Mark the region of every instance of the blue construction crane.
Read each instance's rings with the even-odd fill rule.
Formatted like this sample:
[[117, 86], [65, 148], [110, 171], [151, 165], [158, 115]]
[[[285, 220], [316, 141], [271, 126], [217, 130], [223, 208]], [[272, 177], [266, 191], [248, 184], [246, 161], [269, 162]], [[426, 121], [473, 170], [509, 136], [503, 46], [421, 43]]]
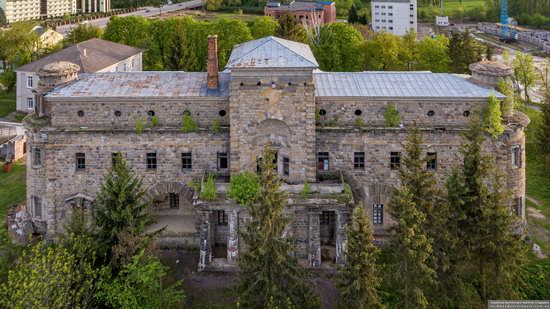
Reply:
[[507, 0], [501, 0], [501, 16], [500, 20], [501, 26], [501, 39], [504, 41], [508, 42], [515, 41], [515, 39], [516, 35], [515, 30], [509, 28], [509, 20], [508, 11]]

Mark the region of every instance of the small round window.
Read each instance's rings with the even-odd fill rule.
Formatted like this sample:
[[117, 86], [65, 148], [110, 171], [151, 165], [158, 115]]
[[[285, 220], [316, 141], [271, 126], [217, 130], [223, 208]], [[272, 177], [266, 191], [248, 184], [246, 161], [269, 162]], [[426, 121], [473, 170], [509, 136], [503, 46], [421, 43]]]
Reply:
[[183, 113], [183, 115], [185, 115], [190, 116], [191, 114], [189, 110], [185, 110]]
[[84, 116], [84, 112], [81, 110], [77, 112], [77, 114], [79, 117], [83, 117]]
[[244, 83], [242, 82], [241, 81], [240, 86], [244, 86]]
[[289, 81], [288, 86], [292, 86], [292, 83], [290, 82]]
[[470, 115], [470, 111], [467, 110], [463, 112], [463, 116], [465, 117], [469, 117]]
[[120, 117], [121, 116], [121, 112], [119, 111], [115, 111], [114, 114], [116, 117]]
[[326, 115], [326, 110], [322, 109], [319, 111], [319, 115], [323, 116]]
[[435, 112], [431, 110], [430, 111], [429, 110], [427, 114], [429, 117], [433, 117], [435, 114]]
[[358, 109], [356, 111], [355, 109], [355, 114], [356, 116], [360, 116], [362, 113], [362, 111]]
[[261, 81], [258, 81], [257, 84], [257, 86], [261, 86], [262, 85]]
[[153, 110], [149, 110], [148, 112], [148, 116], [153, 117], [151, 116], [155, 116], [155, 112]]
[[227, 114], [225, 110], [220, 110], [219, 112], [219, 116], [224, 117], [222, 116], [226, 116], [226, 114]]

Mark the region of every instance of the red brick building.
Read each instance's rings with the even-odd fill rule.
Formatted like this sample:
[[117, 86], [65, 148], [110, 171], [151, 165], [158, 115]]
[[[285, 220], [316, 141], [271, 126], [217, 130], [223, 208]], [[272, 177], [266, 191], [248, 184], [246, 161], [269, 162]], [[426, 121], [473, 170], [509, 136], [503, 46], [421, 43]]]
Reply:
[[310, 25], [326, 24], [336, 21], [336, 11], [335, 2], [327, 1], [319, 1], [315, 2], [307, 1], [298, 2], [294, 1], [288, 4], [282, 4], [279, 2], [268, 2], [264, 10], [264, 15], [273, 17], [277, 19], [283, 14], [287, 12], [295, 16], [298, 21]]

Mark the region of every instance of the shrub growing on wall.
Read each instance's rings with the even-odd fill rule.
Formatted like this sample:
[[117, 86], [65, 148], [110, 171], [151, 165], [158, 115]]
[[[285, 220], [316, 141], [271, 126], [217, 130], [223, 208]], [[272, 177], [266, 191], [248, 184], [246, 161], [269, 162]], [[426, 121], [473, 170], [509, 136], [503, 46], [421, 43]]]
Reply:
[[244, 205], [248, 205], [254, 202], [258, 195], [260, 191], [260, 185], [258, 177], [255, 173], [249, 172], [243, 172], [231, 177], [230, 181], [230, 185], [228, 193], [229, 197], [234, 198], [239, 204]]
[[200, 196], [200, 198], [204, 200], [211, 201], [216, 200], [218, 196], [217, 193], [217, 188], [216, 188], [213, 175], [208, 175], [206, 181], [203, 186]]
[[198, 130], [198, 125], [197, 121], [193, 119], [191, 115], [188, 113], [184, 113], [184, 115], [182, 117], [182, 129], [181, 127], [182, 132], [186, 133], [197, 132]]
[[400, 118], [399, 113], [396, 108], [394, 104], [390, 102], [387, 106], [386, 108], [385, 115], [385, 125], [388, 127], [396, 127], [398, 126], [400, 122]]
[[504, 129], [501, 118], [501, 114], [500, 103], [498, 99], [492, 94], [487, 100], [487, 102], [484, 107], [483, 112], [483, 126], [484, 130], [492, 136], [496, 137], [503, 133]]

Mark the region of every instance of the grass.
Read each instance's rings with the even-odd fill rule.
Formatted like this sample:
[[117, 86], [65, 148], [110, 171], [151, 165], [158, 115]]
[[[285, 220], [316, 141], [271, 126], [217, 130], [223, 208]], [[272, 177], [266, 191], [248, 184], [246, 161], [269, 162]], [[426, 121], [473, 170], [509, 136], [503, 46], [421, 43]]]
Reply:
[[11, 92], [6, 92], [5, 90], [1, 90], [0, 93], [0, 117], [4, 117], [13, 112], [16, 111], [16, 94], [15, 90]]
[[[444, 15], [452, 17], [455, 16], [460, 16], [459, 12], [462, 7], [464, 13], [468, 11], [468, 10], [476, 8], [481, 6], [486, 7], [485, 0], [462, 0], [462, 4], [459, 0], [444, 0], [443, 11]], [[439, 6], [433, 6], [427, 5], [429, 6], [418, 6], [421, 8], [428, 9], [428, 15], [433, 16], [440, 16], [440, 10]]]
[[528, 216], [528, 222], [529, 236], [533, 241], [539, 245], [546, 254], [550, 254], [550, 175], [544, 171], [543, 165], [537, 150], [535, 142], [535, 136], [536, 132], [540, 126], [541, 118], [541, 112], [526, 108], [522, 111], [528, 115], [531, 120], [530, 124], [526, 129], [526, 194], [537, 200], [539, 205], [529, 201], [526, 202], [527, 210], [532, 207], [546, 217], [543, 219], [539, 219]]
[[9, 173], [3, 172], [3, 163], [0, 163], [0, 237], [0, 247], [8, 241], [7, 236], [6, 218], [8, 207], [11, 205], [19, 203], [24, 201], [26, 197], [26, 168], [24, 160], [20, 160], [14, 164], [12, 171]]
[[239, 19], [245, 22], [251, 21], [259, 17], [257, 16], [259, 15], [247, 14], [243, 13], [243, 14], [236, 13], [220, 12], [205, 12], [207, 13], [193, 15], [197, 20], [212, 21], [223, 18], [232, 19]]

